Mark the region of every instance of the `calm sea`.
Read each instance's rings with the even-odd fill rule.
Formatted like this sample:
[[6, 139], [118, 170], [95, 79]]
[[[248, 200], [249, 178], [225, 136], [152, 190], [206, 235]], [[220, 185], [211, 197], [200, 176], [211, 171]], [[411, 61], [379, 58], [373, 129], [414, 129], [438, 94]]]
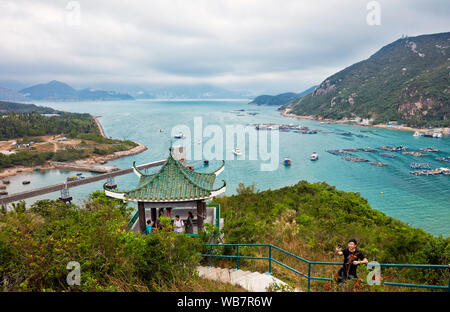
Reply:
[[[260, 107], [248, 105], [248, 101], [219, 100], [215, 101], [167, 101], [139, 100], [137, 101], [95, 102], [38, 103], [57, 109], [74, 112], [84, 112], [101, 116], [100, 120], [107, 135], [114, 138], [127, 139], [140, 142], [149, 148], [146, 152], [112, 161], [108, 163], [123, 168], [130, 167], [134, 159], [139, 164], [164, 159], [172, 140], [174, 145], [180, 143], [169, 136], [171, 128], [179, 124], [189, 126], [193, 131], [194, 117], [202, 117], [204, 128], [208, 125], [219, 125], [225, 133], [225, 125], [251, 124], [263, 122], [271, 123], [297, 124], [323, 130], [319, 133], [307, 135], [289, 132], [280, 132], [279, 141], [279, 165], [275, 171], [260, 171], [261, 162], [257, 160], [227, 160], [225, 171], [218, 177], [217, 186], [223, 178], [227, 183], [227, 194], [233, 194], [241, 181], [247, 184], [254, 183], [258, 190], [274, 189], [294, 184], [300, 180], [306, 180], [310, 182], [324, 181], [342, 190], [356, 192], [367, 198], [372, 207], [413, 226], [422, 228], [436, 235], [450, 236], [450, 176], [415, 176], [409, 174], [411, 162], [427, 162], [434, 168], [449, 165], [435, 160], [435, 157], [450, 156], [450, 138], [437, 139], [420, 137], [413, 137], [411, 132], [377, 128], [375, 132], [359, 132], [366, 128], [348, 125], [326, 124], [313, 121], [281, 117], [274, 107]], [[385, 145], [405, 145], [411, 150], [417, 150], [422, 147], [434, 147], [441, 151], [421, 158], [394, 152], [398, 156], [392, 159], [383, 157], [377, 153], [359, 152], [353, 154], [367, 159], [387, 163], [388, 167], [378, 167], [363, 163], [356, 163], [345, 161], [342, 156], [331, 155], [325, 150], [334, 149], [368, 147], [375, 148]], [[68, 176], [77, 173], [68, 171], [52, 170], [46, 172], [29, 174], [10, 178], [11, 184], [8, 188], [9, 194], [30, 188], [62, 182]], [[70, 190], [76, 202], [80, 203], [93, 191], [102, 188], [103, 181], [74, 188]], [[137, 184], [137, 178], [133, 173], [115, 179], [121, 190], [132, 189]], [[204, 168], [202, 161], [192, 161], [193, 166], [199, 170], [208, 171], [219, 165], [219, 161], [211, 161], [209, 168]], [[29, 202], [43, 198], [58, 198], [59, 192], [27, 200]], [[348, 131], [358, 134], [368, 135], [367, 137], [345, 136], [337, 134]], [[289, 157], [292, 161], [291, 167], [284, 167], [281, 163], [284, 157]], [[312, 152], [319, 153], [319, 160], [315, 162], [308, 160]], [[20, 182], [26, 179], [33, 181], [30, 185], [23, 186]], [[239, 146], [243, 150], [248, 147]]]

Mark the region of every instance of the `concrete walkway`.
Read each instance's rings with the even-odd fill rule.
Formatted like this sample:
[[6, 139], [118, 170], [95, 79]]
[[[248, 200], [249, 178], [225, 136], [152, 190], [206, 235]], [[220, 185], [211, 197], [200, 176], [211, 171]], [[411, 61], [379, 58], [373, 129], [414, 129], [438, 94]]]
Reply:
[[[287, 286], [287, 284], [271, 275], [265, 273], [253, 272], [241, 270], [219, 268], [215, 267], [211, 267], [199, 266], [197, 270], [200, 277], [224, 283], [228, 283], [239, 286], [245, 289], [250, 292], [267, 292], [269, 287], [275, 284]], [[295, 289], [296, 292], [300, 292], [302, 290]]]

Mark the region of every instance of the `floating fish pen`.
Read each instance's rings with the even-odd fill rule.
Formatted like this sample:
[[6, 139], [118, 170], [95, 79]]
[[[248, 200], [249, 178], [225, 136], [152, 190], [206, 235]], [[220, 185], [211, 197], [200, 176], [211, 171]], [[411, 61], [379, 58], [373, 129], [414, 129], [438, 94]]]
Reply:
[[450, 162], [450, 157], [437, 157], [436, 160], [444, 162], [448, 162], [446, 163]]
[[350, 152], [356, 152], [360, 150], [358, 149], [348, 148], [350, 149], [343, 149], [343, 151]]
[[404, 152], [401, 154], [411, 155], [417, 157], [423, 157], [428, 156], [428, 154], [417, 152]]
[[383, 147], [378, 148], [382, 150], [393, 151], [398, 151], [407, 150], [408, 148], [404, 146], [390, 147], [392, 146], [381, 146]]
[[448, 168], [439, 168], [435, 169], [429, 170], [424, 170], [410, 171], [410, 174], [413, 174], [418, 176], [427, 175], [425, 176], [432, 175], [437, 175], [442, 174], [446, 175], [450, 174], [450, 169]]
[[368, 159], [363, 158], [359, 157], [345, 157], [344, 159], [348, 161], [355, 162], [368, 162]]
[[398, 156], [396, 155], [395, 155], [387, 153], [380, 153], [380, 157], [381, 156], [389, 158], [394, 158]]
[[326, 152], [330, 153], [334, 155], [340, 156], [345, 155], [351, 155], [351, 154], [342, 150], [327, 150]]
[[379, 166], [379, 167], [383, 166], [387, 166], [387, 164], [380, 162], [368, 162], [368, 164]]
[[424, 148], [420, 148], [419, 150], [426, 152], [439, 152], [439, 150], [434, 148], [428, 147]]
[[431, 169], [430, 165], [427, 163], [411, 163], [410, 166], [411, 169]]

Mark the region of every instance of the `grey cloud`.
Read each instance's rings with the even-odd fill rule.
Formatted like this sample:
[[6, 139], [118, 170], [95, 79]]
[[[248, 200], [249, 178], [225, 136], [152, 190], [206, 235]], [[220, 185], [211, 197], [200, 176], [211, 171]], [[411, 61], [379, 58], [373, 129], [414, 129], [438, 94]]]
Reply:
[[32, 83], [56, 79], [86, 87], [91, 85], [120, 83], [144, 85], [158, 83], [211, 83], [230, 88], [269, 91], [303, 90], [317, 83], [336, 71], [368, 57], [383, 46], [397, 39], [404, 33], [411, 35], [448, 31], [450, 24], [448, 18], [450, 11], [447, 1], [436, 0], [432, 1], [380, 0], [382, 26], [369, 26], [366, 22], [368, 0], [327, 1], [271, 0], [203, 0], [95, 1], [78, 0], [81, 10], [80, 26], [69, 26], [66, 22], [68, 1], [49, 1], [3, 0], [0, 4], [0, 34], [2, 41], [0, 48], [0, 80], [14, 80]]

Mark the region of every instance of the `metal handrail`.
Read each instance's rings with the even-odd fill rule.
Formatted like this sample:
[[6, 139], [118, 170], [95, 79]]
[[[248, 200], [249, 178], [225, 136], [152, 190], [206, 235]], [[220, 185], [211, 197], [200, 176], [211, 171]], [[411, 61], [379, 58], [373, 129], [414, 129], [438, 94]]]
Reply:
[[[303, 277], [307, 278], [307, 288], [310, 292], [310, 280], [334, 281], [330, 278], [311, 276], [311, 271], [312, 265], [342, 265], [342, 262], [325, 262], [311, 261], [300, 257], [285, 250], [271, 244], [204, 244], [210, 248], [210, 254], [201, 254], [201, 256], [210, 258], [210, 267], [213, 263], [213, 258], [236, 258], [236, 269], [239, 270], [239, 259], [255, 259], [268, 260], [269, 264], [269, 270], [266, 274], [272, 274], [271, 262], [274, 262], [298, 274]], [[275, 249], [284, 253], [285, 254], [308, 264], [308, 274], [303, 273], [277, 260], [272, 257], [272, 249]], [[269, 247], [269, 257], [252, 257], [239, 255], [239, 247]], [[447, 289], [450, 293], [450, 280], [448, 286], [415, 284], [399, 283], [385, 282], [382, 284], [390, 286], [409, 287], [437, 289]], [[415, 264], [378, 264], [382, 267], [397, 267], [420, 268], [430, 268], [434, 269], [439, 268], [445, 268], [450, 269], [450, 265], [437, 265]], [[213, 254], [213, 247], [223, 247], [225, 246], [232, 246], [236, 247], [236, 255], [223, 255]]]

